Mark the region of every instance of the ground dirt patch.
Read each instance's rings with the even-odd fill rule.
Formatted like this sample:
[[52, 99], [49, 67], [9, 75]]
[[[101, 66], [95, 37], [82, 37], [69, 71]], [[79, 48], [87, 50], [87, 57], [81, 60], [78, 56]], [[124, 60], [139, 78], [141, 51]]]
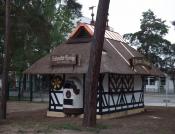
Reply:
[[174, 134], [175, 130], [174, 123], [175, 125], [175, 108], [171, 108], [155, 107], [146, 107], [146, 111], [143, 113], [116, 119], [100, 120], [97, 121], [97, 128], [85, 128], [81, 126], [82, 122], [82, 119], [76, 118], [52, 118], [46, 117], [47, 103], [36, 103], [16, 102], [8, 102], [8, 111], [7, 120], [0, 120], [0, 134], [48, 134], [46, 133], [53, 134], [90, 134], [94, 133], [107, 134]]

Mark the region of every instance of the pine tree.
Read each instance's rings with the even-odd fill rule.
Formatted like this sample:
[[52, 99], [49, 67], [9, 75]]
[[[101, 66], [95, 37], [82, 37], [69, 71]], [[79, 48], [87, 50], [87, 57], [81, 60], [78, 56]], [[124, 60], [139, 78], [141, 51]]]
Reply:
[[164, 37], [168, 32], [168, 27], [165, 23], [166, 21], [156, 17], [156, 15], [150, 10], [143, 12], [143, 13], [141, 21], [140, 30], [140, 31], [134, 33], [126, 34], [124, 36], [125, 39], [128, 40], [131, 45], [136, 46], [139, 51], [146, 56], [147, 60], [148, 59], [156, 65], [160, 67], [161, 68], [165, 66], [165, 64], [164, 59], [169, 52], [170, 50], [171, 44], [168, 40], [164, 39]]

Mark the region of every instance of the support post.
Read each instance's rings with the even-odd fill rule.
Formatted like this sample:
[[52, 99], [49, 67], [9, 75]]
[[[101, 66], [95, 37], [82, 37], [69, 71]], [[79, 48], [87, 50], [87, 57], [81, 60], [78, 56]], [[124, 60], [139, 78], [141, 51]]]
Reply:
[[34, 83], [33, 82], [34, 86], [32, 87], [34, 87], [34, 91], [37, 91], [38, 87], [38, 82], [37, 75], [33, 75]]
[[34, 101], [33, 100], [33, 79], [31, 78], [33, 78], [31, 74], [29, 77], [29, 81], [30, 87], [29, 85], [30, 93], [30, 102]]
[[84, 114], [83, 125], [86, 127], [94, 127], [96, 124], [96, 118], [97, 100], [97, 92], [99, 73], [100, 72], [101, 58], [104, 40], [104, 36], [106, 27], [106, 23], [109, 5], [110, 0], [99, 0], [97, 15], [95, 26], [94, 35], [91, 45], [90, 55], [88, 71], [85, 84], [85, 101]]
[[19, 79], [18, 94], [18, 101], [22, 100], [21, 99], [21, 75]]
[[143, 98], [143, 108], [144, 106], [144, 94], [146, 87], [145, 82], [144, 84], [145, 77], [143, 76], [141, 76], [142, 82], [142, 86]]
[[23, 77], [23, 87], [22, 88], [24, 92], [26, 89], [26, 74], [24, 74]]

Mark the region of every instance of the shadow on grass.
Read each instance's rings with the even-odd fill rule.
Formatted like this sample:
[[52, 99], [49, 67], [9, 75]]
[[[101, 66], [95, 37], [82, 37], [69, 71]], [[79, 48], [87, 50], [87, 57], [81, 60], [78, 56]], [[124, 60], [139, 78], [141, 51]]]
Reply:
[[77, 125], [69, 123], [64, 123], [62, 124], [50, 124], [48, 125], [48, 129], [60, 129], [58, 130], [62, 129], [71, 130], [82, 131], [81, 127], [80, 127]]
[[100, 133], [100, 131], [106, 129], [110, 128], [109, 126], [100, 124], [97, 124], [96, 127], [91, 127], [87, 128], [74, 124], [68, 123], [65, 123], [61, 124], [49, 124], [47, 128], [47, 132], [50, 132], [54, 130], [67, 130], [82, 131], [86, 131], [96, 133]]

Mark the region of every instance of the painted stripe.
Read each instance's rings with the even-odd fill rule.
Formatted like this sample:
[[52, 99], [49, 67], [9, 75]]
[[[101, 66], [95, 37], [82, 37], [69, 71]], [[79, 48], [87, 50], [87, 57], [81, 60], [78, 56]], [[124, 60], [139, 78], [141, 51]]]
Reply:
[[117, 35], [116, 33], [112, 32], [111, 32], [115, 39], [121, 41], [122, 41]]
[[113, 32], [113, 34], [117, 40], [121, 41], [122, 43], [122, 41], [121, 37], [117, 34]]
[[56, 93], [57, 98], [60, 104], [63, 104], [63, 93]]
[[62, 110], [64, 108], [61, 106], [56, 106], [57, 111], [58, 110]]
[[133, 58], [134, 56], [130, 50], [121, 42], [120, 43], [127, 51]]
[[51, 98], [52, 96], [53, 102], [54, 104], [58, 104], [57, 100], [56, 99], [54, 93], [51, 93]]
[[108, 31], [105, 31], [105, 37], [111, 39], [112, 39], [112, 38]]
[[111, 111], [115, 110], [116, 112], [116, 108], [114, 107], [109, 109], [111, 110], [109, 111]]
[[105, 112], [109, 111], [108, 107], [107, 109], [103, 108], [103, 112]]
[[[120, 43], [127, 51], [132, 57], [135, 57], [129, 49], [121, 42]], [[134, 67], [134, 72], [138, 72], [137, 71]]]
[[104, 106], [108, 106], [108, 101], [107, 103], [106, 96], [104, 94], [102, 97], [104, 104]]
[[126, 42], [120, 34], [117, 34], [121, 41], [122, 42], [126, 43]]
[[119, 34], [115, 33], [116, 37], [119, 38], [120, 41], [122, 41], [122, 39]]
[[[121, 35], [115, 32], [109, 31], [110, 30], [105, 30], [105, 36], [106, 38], [120, 41], [126, 43], [124, 39], [123, 39]], [[87, 24], [86, 24], [91, 31], [94, 32], [94, 29], [95, 27], [91, 25]]]
[[144, 69], [148, 74], [149, 72], [145, 66], [142, 66], [143, 70]]
[[129, 66], [130, 64], [124, 56], [117, 50], [111, 42], [107, 39], [106, 38], [107, 41], [111, 46], [122, 58]]
[[94, 32], [94, 27], [90, 25], [87, 25], [92, 32]]
[[115, 41], [115, 37], [112, 32], [106, 30], [106, 33], [107, 31], [110, 36], [112, 40], [113, 38]]

